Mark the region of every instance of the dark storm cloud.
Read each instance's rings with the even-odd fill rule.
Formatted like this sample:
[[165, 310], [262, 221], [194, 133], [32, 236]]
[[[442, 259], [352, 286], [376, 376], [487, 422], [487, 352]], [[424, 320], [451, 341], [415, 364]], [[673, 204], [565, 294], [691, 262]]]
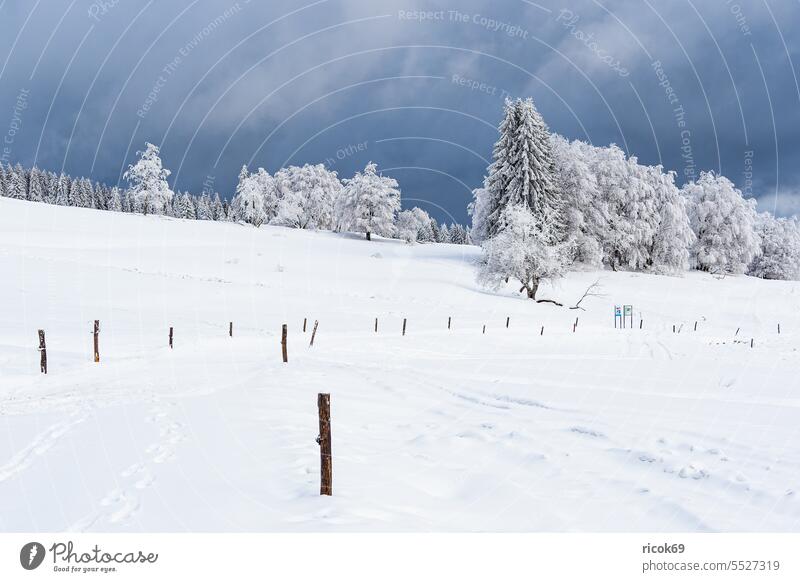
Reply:
[[800, 92], [795, 65], [800, 59], [796, 23], [800, 9], [795, 3], [713, 0], [708, 2], [600, 1], [530, 2], [526, 0], [484, 1], [256, 1], [0, 0], [0, 130], [6, 159], [115, 183], [146, 140], [160, 144], [175, 188], [196, 191], [211, 188], [229, 196], [242, 163], [274, 170], [287, 163], [324, 162], [347, 177], [371, 159], [400, 181], [407, 204], [420, 204], [441, 219], [465, 220], [470, 190], [481, 183], [505, 96], [531, 96], [554, 131], [598, 144], [616, 143], [643, 161], [677, 171], [679, 183], [705, 169], [723, 172], [768, 210], [784, 214], [799, 210]]

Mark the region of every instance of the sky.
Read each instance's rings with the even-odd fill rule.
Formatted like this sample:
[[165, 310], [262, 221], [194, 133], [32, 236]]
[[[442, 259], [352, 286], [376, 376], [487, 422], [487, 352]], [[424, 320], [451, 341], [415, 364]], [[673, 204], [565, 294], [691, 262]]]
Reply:
[[290, 164], [323, 163], [346, 179], [371, 161], [400, 182], [404, 207], [420, 206], [442, 221], [468, 223], [467, 205], [485, 175], [505, 98], [531, 97], [552, 131], [601, 146], [615, 143], [642, 162], [674, 171], [679, 185], [708, 169], [726, 175], [763, 210], [782, 215], [800, 214], [800, 29], [800, 2], [769, 0], [617, 0], [543, 1], [333, 0], [215, 0], [0, 0], [0, 159], [123, 185], [122, 174], [147, 141], [159, 145], [172, 189], [232, 195], [241, 165], [273, 171]]

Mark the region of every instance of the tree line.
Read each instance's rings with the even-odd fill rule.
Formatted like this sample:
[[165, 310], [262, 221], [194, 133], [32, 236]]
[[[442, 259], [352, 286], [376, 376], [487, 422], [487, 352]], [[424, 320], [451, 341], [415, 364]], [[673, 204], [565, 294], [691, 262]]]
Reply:
[[500, 288], [510, 280], [520, 281], [521, 291], [534, 300], [541, 281], [562, 276], [569, 269], [581, 265], [669, 274], [696, 268], [717, 275], [746, 274], [769, 279], [797, 279], [800, 275], [800, 229], [797, 218], [778, 218], [768, 213], [757, 213], [755, 200], [745, 198], [729, 179], [711, 172], [702, 172], [697, 180], [677, 188], [674, 172], [642, 164], [615, 145], [599, 147], [578, 140], [571, 141], [551, 132], [530, 99], [507, 100], [491, 162], [481, 188], [474, 190], [469, 212], [472, 218], [471, 236], [483, 249], [478, 279], [488, 287]]
[[158, 146], [147, 143], [145, 149], [137, 154], [138, 158], [123, 175], [128, 184], [127, 188], [112, 187], [84, 178], [75, 178], [63, 173], [59, 174], [34, 167], [27, 169], [18, 164], [5, 166], [0, 162], [0, 196], [37, 202], [120, 212], [164, 215], [181, 219], [241, 222], [258, 226], [269, 224], [304, 229], [364, 232], [369, 239], [374, 234], [402, 239], [408, 242], [471, 244], [470, 234], [464, 225], [439, 223], [419, 207], [400, 212], [400, 193], [396, 180], [378, 175], [376, 164], [371, 163], [351, 179], [340, 180], [336, 172], [327, 170], [323, 164], [284, 167], [271, 176], [263, 167], [252, 173], [243, 166], [234, 196], [229, 202], [218, 193], [195, 195], [188, 192], [173, 192], [167, 180], [171, 172], [163, 166]]

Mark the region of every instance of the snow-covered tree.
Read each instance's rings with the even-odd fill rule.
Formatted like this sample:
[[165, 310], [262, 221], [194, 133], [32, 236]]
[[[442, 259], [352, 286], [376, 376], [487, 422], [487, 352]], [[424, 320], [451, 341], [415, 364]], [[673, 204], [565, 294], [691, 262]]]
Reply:
[[336, 203], [336, 216], [338, 228], [342, 230], [352, 230], [365, 233], [368, 241], [373, 233], [384, 236], [392, 236], [394, 229], [395, 216], [400, 211], [400, 194], [397, 181], [392, 178], [382, 176], [377, 173], [377, 164], [369, 162], [362, 173], [358, 171], [353, 178], [344, 181], [344, 188]]
[[222, 221], [227, 220], [227, 216], [225, 208], [218, 193], [215, 193], [212, 204], [213, 220], [218, 221]]
[[561, 238], [562, 222], [562, 207], [555, 180], [555, 168], [551, 150], [549, 130], [530, 98], [506, 102], [504, 118], [500, 126], [500, 137], [493, 148], [493, 160], [482, 189], [476, 190], [472, 213], [474, 235], [479, 239], [493, 236], [498, 231], [503, 210], [510, 205], [526, 206], [537, 217], [537, 224], [548, 225], [547, 231], [556, 243]]
[[20, 164], [16, 164], [13, 168], [9, 166], [8, 170], [7, 191], [7, 197], [11, 198], [24, 200], [27, 199], [27, 176], [25, 171]]
[[455, 244], [462, 245], [469, 244], [469, 236], [467, 230], [461, 225], [456, 223], [451, 226], [450, 231], [450, 243]]
[[245, 222], [253, 225], [259, 227], [268, 220], [264, 194], [257, 178], [257, 174], [251, 175], [248, 171], [247, 167], [243, 166], [240, 172], [236, 193], [231, 204], [231, 220], [238, 222]]
[[195, 220], [197, 217], [195, 205], [192, 197], [188, 192], [184, 192], [175, 196], [174, 216], [177, 218]]
[[197, 200], [196, 207], [196, 218], [199, 220], [204, 220], [209, 221], [214, 219], [211, 199], [207, 193], [203, 193]]
[[450, 243], [450, 231], [448, 226], [444, 223], [442, 223], [439, 229], [439, 238], [437, 242], [446, 243]]
[[118, 187], [112, 187], [110, 191], [110, 195], [108, 201], [107, 209], [110, 211], [119, 212], [123, 212], [123, 206], [122, 197], [120, 191]]
[[274, 176], [279, 199], [275, 223], [303, 229], [333, 229], [333, 220], [334, 204], [342, 190], [342, 185], [335, 172], [327, 170], [323, 164], [311, 165], [307, 164], [301, 167], [293, 166], [279, 170]]
[[763, 213], [757, 216], [756, 227], [761, 243], [760, 251], [748, 268], [748, 274], [765, 279], [800, 280], [800, 225], [796, 219], [778, 218], [769, 213]]
[[745, 272], [748, 266], [760, 251], [761, 242], [755, 228], [756, 218], [755, 201], [745, 199], [729, 180], [723, 176], [718, 176], [711, 172], [702, 172], [698, 181], [685, 184], [682, 191], [687, 200], [690, 222], [697, 239], [693, 252], [693, 262], [698, 269], [714, 273], [740, 274]]
[[35, 165], [31, 170], [29, 174], [28, 196], [28, 200], [39, 202], [44, 202], [45, 198], [45, 193], [43, 181], [44, 177], [42, 173]]
[[131, 184], [129, 190], [138, 211], [140, 210], [146, 214], [163, 214], [171, 204], [174, 195], [167, 182], [166, 178], [170, 175], [170, 171], [164, 168], [161, 161], [159, 147], [146, 142], [146, 150], [137, 153], [141, 158], [134, 164], [130, 165], [123, 177]]
[[418, 242], [419, 238], [420, 232], [429, 227], [430, 221], [430, 216], [423, 210], [417, 207], [403, 211], [398, 214], [396, 226], [397, 237], [410, 243]]
[[528, 298], [535, 300], [537, 291], [542, 281], [562, 277], [566, 269], [570, 252], [567, 243], [553, 243], [554, 235], [549, 232], [550, 226], [534, 215], [530, 209], [525, 206], [515, 204], [507, 207], [502, 213], [498, 231], [496, 235], [484, 241], [482, 245], [483, 252], [478, 277], [479, 282], [490, 288], [499, 289], [510, 279], [519, 281], [522, 286], [519, 292], [525, 292]]

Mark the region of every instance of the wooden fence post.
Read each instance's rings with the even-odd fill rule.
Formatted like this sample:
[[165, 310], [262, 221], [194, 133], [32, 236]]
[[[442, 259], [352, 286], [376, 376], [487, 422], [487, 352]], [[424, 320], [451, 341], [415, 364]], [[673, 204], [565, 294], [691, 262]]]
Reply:
[[233, 335], [233, 322], [229, 322], [229, 337], [232, 337]]
[[46, 350], [45, 331], [40, 329], [38, 332], [39, 341], [40, 361], [40, 370], [42, 374], [47, 374], [47, 355]]
[[750, 347], [753, 348], [754, 346], [754, 340], [755, 339], [751, 338]]
[[307, 318], [304, 318], [303, 325], [303, 333], [306, 333], [307, 325]]
[[313, 346], [318, 326], [318, 320], [315, 320], [314, 325], [312, 330], [312, 334], [310, 342], [309, 347]]
[[544, 328], [544, 326], [542, 326], [541, 329], [540, 336], [543, 336]]
[[780, 334], [781, 333], [780, 328], [781, 330], [780, 325], [780, 324], [779, 322], [777, 326], [778, 334]]
[[282, 337], [281, 341], [282, 351], [282, 358], [284, 363], [288, 362], [287, 338], [287, 324], [282, 324]]
[[320, 495], [332, 495], [332, 458], [331, 441], [330, 418], [330, 394], [322, 393], [318, 393], [318, 400], [319, 434], [317, 441], [320, 447], [321, 476], [320, 489]]
[[506, 327], [508, 330], [510, 322], [510, 317], [507, 317], [506, 323]]
[[378, 331], [378, 319], [377, 317], [375, 318], [374, 329], [375, 333], [379, 332]]
[[406, 331], [406, 327], [407, 319], [405, 318], [404, 317], [402, 331], [402, 335], [405, 336]]
[[93, 336], [94, 354], [94, 363], [100, 363], [99, 346], [99, 338], [100, 324], [99, 320], [94, 320]]
[[170, 349], [173, 349], [173, 328], [174, 327], [170, 326], [169, 331], [169, 345]]
[[486, 327], [484, 323], [482, 333], [485, 334]]
[[640, 319], [640, 329], [642, 329], [643, 323], [643, 319]]
[[448, 319], [448, 325], [447, 323], [448, 330], [451, 329], [451, 316], [449, 316]]

